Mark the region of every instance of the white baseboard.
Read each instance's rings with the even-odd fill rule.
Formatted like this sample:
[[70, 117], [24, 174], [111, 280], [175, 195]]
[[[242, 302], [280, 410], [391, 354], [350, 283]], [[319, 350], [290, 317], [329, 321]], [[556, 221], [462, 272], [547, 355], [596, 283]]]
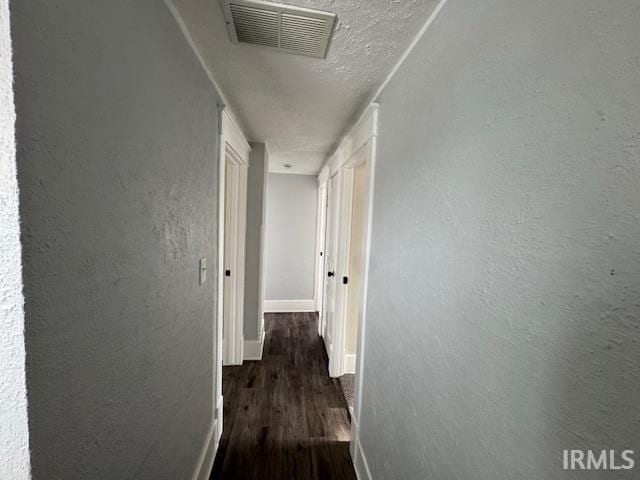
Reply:
[[352, 424], [351, 433], [352, 437], [351, 446], [351, 454], [357, 479], [360, 480], [372, 480], [372, 478], [366, 458], [359, 439], [359, 430], [357, 420], [352, 417]]
[[343, 360], [344, 370], [344, 374], [355, 374], [356, 370], [356, 353], [352, 354], [346, 353], [344, 356], [344, 362]]
[[216, 405], [216, 418], [217, 422], [216, 429], [216, 450], [220, 440], [222, 436], [224, 424], [223, 419], [223, 414], [224, 410], [223, 409], [224, 405], [223, 401], [223, 397], [221, 394], [218, 398]]
[[264, 310], [266, 313], [293, 312], [316, 312], [315, 302], [312, 298], [307, 300], [265, 300], [264, 305]]
[[218, 430], [222, 431], [218, 427], [218, 419], [214, 419], [212, 422], [209, 430], [195, 471], [193, 476], [193, 480], [208, 480], [212, 470], [219, 442]]
[[261, 335], [259, 340], [244, 340], [243, 356], [243, 360], [261, 360], [262, 358], [264, 342], [265, 335], [264, 330]]

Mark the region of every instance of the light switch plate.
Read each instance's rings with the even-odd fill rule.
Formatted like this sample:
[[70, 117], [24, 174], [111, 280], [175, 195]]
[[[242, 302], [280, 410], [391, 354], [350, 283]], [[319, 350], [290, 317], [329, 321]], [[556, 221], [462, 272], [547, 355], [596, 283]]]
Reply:
[[206, 282], [207, 274], [207, 259], [205, 258], [201, 258], [199, 262], [199, 281], [200, 285], [204, 284]]

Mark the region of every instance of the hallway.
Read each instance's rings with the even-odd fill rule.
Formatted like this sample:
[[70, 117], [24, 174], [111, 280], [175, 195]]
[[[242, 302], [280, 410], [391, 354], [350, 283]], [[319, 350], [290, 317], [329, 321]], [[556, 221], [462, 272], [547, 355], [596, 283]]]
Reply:
[[640, 479], [640, 6], [640, 0], [343, 0], [0, 0], [0, 480], [341, 480], [513, 480]]
[[321, 340], [317, 333], [317, 316], [310, 313], [265, 314], [265, 328], [266, 332], [263, 361], [246, 363], [241, 366], [225, 367], [223, 372], [224, 428], [211, 479], [275, 479], [294, 478], [298, 480], [313, 479], [356, 479], [349, 453], [350, 425], [344, 397], [338, 380], [329, 378], [327, 372], [327, 357]]

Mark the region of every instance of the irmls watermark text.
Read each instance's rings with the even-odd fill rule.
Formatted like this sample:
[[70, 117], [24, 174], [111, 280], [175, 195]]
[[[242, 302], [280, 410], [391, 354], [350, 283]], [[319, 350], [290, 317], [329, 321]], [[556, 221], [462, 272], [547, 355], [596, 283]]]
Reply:
[[570, 450], [563, 450], [563, 468], [566, 470], [629, 470], [635, 468], [634, 450], [624, 450], [621, 452], [614, 450], [602, 450], [598, 451], [590, 450], [578, 450], [572, 449]]

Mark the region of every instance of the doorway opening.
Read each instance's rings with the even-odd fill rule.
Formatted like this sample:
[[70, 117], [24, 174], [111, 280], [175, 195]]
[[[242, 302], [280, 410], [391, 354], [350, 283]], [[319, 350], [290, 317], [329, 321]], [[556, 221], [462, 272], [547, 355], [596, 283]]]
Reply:
[[[351, 444], [352, 454], [357, 455], [359, 406], [361, 402], [362, 382], [359, 374], [365, 353], [363, 349], [366, 323], [366, 302], [372, 217], [373, 184], [377, 135], [377, 120], [378, 104], [372, 104], [342, 141], [336, 152], [329, 160], [319, 176], [319, 193], [325, 189], [327, 202], [323, 269], [324, 287], [323, 305], [320, 318], [321, 332], [329, 360], [329, 376], [340, 378], [351, 415]], [[321, 231], [318, 238], [323, 238]]]
[[221, 105], [220, 114], [220, 141], [218, 165], [218, 221], [217, 242], [218, 248], [215, 290], [217, 302], [216, 317], [216, 340], [214, 348], [215, 380], [213, 393], [215, 409], [215, 441], [216, 449], [223, 432], [223, 399], [222, 370], [223, 365], [235, 365], [243, 363], [243, 326], [246, 216], [247, 171], [251, 149], [243, 134], [225, 107]]
[[226, 143], [224, 152], [225, 176], [224, 248], [223, 307], [223, 365], [237, 365], [242, 363], [243, 355], [243, 337], [244, 281], [246, 213], [247, 164], [235, 150], [232, 146]]
[[334, 176], [327, 181], [326, 186], [328, 199], [327, 209], [325, 277], [322, 333], [329, 358], [330, 376], [337, 377], [356, 373], [356, 366], [359, 324], [364, 308], [365, 269], [368, 249], [368, 222], [367, 209], [371, 184], [372, 143], [369, 142], [353, 155]]

